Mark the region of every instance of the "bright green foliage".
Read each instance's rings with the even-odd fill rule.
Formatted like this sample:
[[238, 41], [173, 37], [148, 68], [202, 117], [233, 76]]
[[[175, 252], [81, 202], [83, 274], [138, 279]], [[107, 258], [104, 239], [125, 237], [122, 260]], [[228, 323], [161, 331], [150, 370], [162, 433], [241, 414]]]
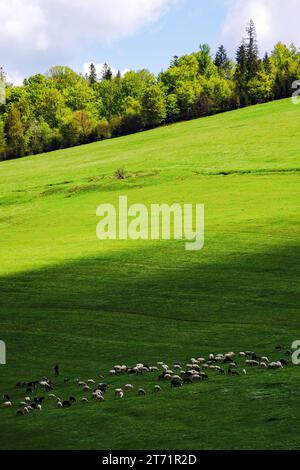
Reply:
[[[25, 80], [23, 86], [13, 87], [7, 85], [7, 104], [0, 106], [0, 115], [4, 125], [5, 134], [1, 144], [6, 147], [0, 154], [0, 159], [20, 156], [133, 133], [165, 123], [195, 118], [272, 100], [290, 96], [292, 91], [292, 83], [300, 78], [300, 52], [294, 45], [288, 46], [278, 43], [270, 55], [265, 54], [262, 61], [259, 57], [255, 26], [252, 20], [246, 30], [246, 37], [237, 50], [235, 61], [230, 60], [223, 45], [219, 47], [213, 60], [209, 45], [201, 44], [198, 51], [173, 58], [168, 69], [155, 76], [147, 70], [129, 71], [123, 77], [120, 72], [114, 77], [109, 64], [104, 65], [102, 77], [97, 77], [96, 67], [91, 63], [89, 72], [85, 77], [64, 66], [54, 66], [45, 75], [39, 74]], [[83, 131], [78, 121], [78, 115], [88, 123], [87, 129]], [[0, 68], [0, 75], [5, 79], [5, 72]], [[10, 112], [16, 106], [17, 111]]]

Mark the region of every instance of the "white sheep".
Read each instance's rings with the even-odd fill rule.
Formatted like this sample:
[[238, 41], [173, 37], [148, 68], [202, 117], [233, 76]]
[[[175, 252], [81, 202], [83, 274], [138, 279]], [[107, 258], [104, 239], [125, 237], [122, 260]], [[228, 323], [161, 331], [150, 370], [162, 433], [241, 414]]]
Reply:
[[2, 404], [2, 406], [6, 408], [12, 407], [12, 402], [11, 401], [7, 401]]
[[119, 398], [123, 398], [124, 397], [124, 393], [123, 390], [119, 389], [119, 390], [115, 392], [115, 396]]
[[236, 356], [237, 355], [233, 352], [227, 352], [229, 353], [225, 354], [225, 357], [232, 358]]
[[133, 390], [134, 388], [135, 387], [131, 384], [126, 384], [124, 388], [127, 390]]
[[270, 363], [269, 359], [267, 358], [269, 357], [262, 357], [261, 360], [266, 363]]
[[243, 369], [243, 374], [246, 375], [247, 375], [247, 373], [246, 369]]
[[246, 365], [253, 366], [259, 366], [259, 362], [255, 360], [246, 360]]
[[154, 392], [158, 393], [159, 392], [161, 391], [161, 387], [159, 385], [155, 385], [154, 388]]
[[271, 369], [281, 369], [279, 368], [283, 369], [283, 366], [280, 361], [278, 361], [270, 363], [268, 367]]
[[58, 400], [57, 405], [59, 408], [63, 408], [63, 405], [61, 401], [59, 401]]
[[206, 361], [205, 358], [201, 358], [201, 357], [197, 359], [199, 364], [204, 363]]
[[83, 397], [80, 399], [80, 401], [81, 403], [86, 404], [89, 402], [87, 398]]
[[52, 394], [48, 394], [48, 398], [51, 399], [57, 399], [56, 395], [51, 393]]
[[87, 384], [91, 385], [95, 384], [95, 381], [93, 379], [89, 379], [88, 381], [87, 379]]
[[110, 375], [116, 375], [116, 371], [113, 369], [112, 368], [109, 372]]
[[87, 383], [83, 381], [79, 381], [78, 379], [77, 384], [78, 386], [82, 387], [87, 386]]
[[31, 398], [27, 396], [28, 397], [25, 397], [24, 401], [28, 403], [32, 402], [31, 401]]
[[37, 410], [42, 411], [42, 405], [40, 404], [37, 405]]

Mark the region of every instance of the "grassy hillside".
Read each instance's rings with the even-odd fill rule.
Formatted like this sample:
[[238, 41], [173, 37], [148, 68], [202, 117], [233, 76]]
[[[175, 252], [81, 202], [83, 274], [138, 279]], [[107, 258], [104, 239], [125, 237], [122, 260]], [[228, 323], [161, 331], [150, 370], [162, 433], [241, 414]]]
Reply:
[[[300, 108], [286, 100], [163, 128], [123, 138], [0, 164], [0, 338], [7, 343], [7, 366], [0, 366], [0, 392], [10, 393], [17, 404], [25, 393], [13, 391], [15, 382], [51, 375], [53, 363], [59, 362], [63, 375], [55, 382], [55, 392], [64, 398], [84, 396], [75, 384], [75, 378], [98, 380], [101, 372], [112, 388], [131, 382], [146, 389], [147, 397], [138, 397], [136, 391], [117, 401], [110, 390], [105, 402], [62, 410], [47, 402], [42, 412], [16, 418], [14, 410], [0, 409], [0, 449], [117, 448], [196, 449], [300, 448], [299, 367], [290, 366], [281, 371], [249, 370], [246, 377], [220, 377], [211, 372], [209, 381], [173, 390], [164, 382], [162, 394], [154, 395], [152, 390], [158, 375], [111, 378], [106, 373], [116, 363], [128, 364], [184, 361], [211, 353], [250, 349], [279, 360], [283, 353], [274, 350], [279, 343], [290, 349], [292, 341], [299, 339], [299, 200]], [[100, 242], [95, 235], [97, 206], [104, 202], [116, 203], [120, 194], [128, 196], [129, 203], [204, 203], [206, 207], [206, 247], [200, 252], [186, 252], [182, 241], [158, 242]], [[122, 166], [129, 177], [122, 182], [114, 178], [114, 172]], [[70, 384], [63, 384], [63, 377], [71, 378]]]

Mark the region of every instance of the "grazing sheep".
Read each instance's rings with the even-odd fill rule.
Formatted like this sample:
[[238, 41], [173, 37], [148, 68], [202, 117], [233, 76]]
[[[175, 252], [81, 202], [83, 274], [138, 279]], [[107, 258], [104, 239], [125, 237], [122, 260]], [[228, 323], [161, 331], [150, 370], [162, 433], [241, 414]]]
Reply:
[[89, 379], [88, 381], [87, 379], [87, 384], [91, 385], [95, 384], [95, 381], [93, 379]]
[[9, 396], [7, 394], [3, 394], [3, 399], [6, 401], [10, 401], [11, 400]]
[[206, 373], [202, 372], [199, 373], [200, 377], [201, 377], [205, 380], [209, 379], [208, 378], [208, 375]]
[[116, 397], [118, 393], [119, 395], [119, 393], [124, 391], [123, 390], [122, 388], [119, 388], [115, 389], [115, 393]]
[[96, 389], [92, 394], [92, 395], [95, 399], [96, 400], [100, 398], [101, 397], [103, 397], [102, 393], [104, 393], [100, 390]]
[[201, 364], [205, 362], [205, 358], [198, 358], [197, 360], [199, 364]]
[[79, 381], [78, 378], [76, 381], [78, 386], [83, 387], [87, 386], [87, 383], [83, 381]]
[[121, 399], [124, 397], [124, 393], [123, 390], [120, 389], [115, 392], [115, 396]]
[[12, 407], [12, 402], [11, 401], [7, 401], [3, 403], [2, 406], [3, 407], [7, 408]]
[[245, 354], [246, 356], [251, 357], [256, 356], [256, 353], [252, 351], [246, 351]]
[[56, 395], [54, 394], [48, 394], [48, 398], [51, 399], [57, 399]]
[[106, 392], [109, 387], [108, 384], [104, 383], [99, 383], [97, 389], [104, 393]]
[[88, 399], [84, 397], [83, 396], [80, 400], [80, 401], [82, 404], [86, 404], [89, 403]]
[[37, 410], [42, 411], [42, 405], [38, 404], [37, 406]]
[[261, 361], [268, 363], [270, 363], [269, 359], [267, 358], [269, 357], [261, 357]]
[[145, 396], [146, 394], [145, 390], [142, 388], [141, 387], [138, 391], [138, 395], [141, 396]]
[[63, 408], [63, 404], [60, 400], [59, 402], [58, 400], [57, 405], [59, 408]]
[[104, 393], [100, 390], [96, 389], [93, 393], [92, 395], [96, 401], [104, 401], [104, 397], [102, 393]]
[[154, 388], [154, 392], [157, 393], [161, 391], [162, 390], [160, 386], [159, 385], [155, 385]]
[[126, 389], [124, 390], [133, 390], [134, 388], [135, 387], [131, 384], [126, 384], [124, 388]]
[[22, 410], [17, 410], [16, 415], [17, 416], [23, 416], [24, 415], [24, 411]]
[[254, 366], [259, 366], [259, 362], [256, 360], [246, 360], [246, 365], [253, 367]]
[[40, 383], [39, 381], [40, 386], [45, 389], [49, 389], [50, 387], [50, 385], [48, 381], [44, 380], [43, 379]]
[[90, 387], [88, 385], [84, 385], [86, 386], [83, 386], [83, 390], [86, 391], [90, 390]]
[[171, 387], [178, 388], [178, 387], [182, 387], [182, 380], [179, 378], [173, 378], [171, 382]]
[[222, 368], [221, 367], [218, 371], [219, 374], [221, 375], [225, 375], [225, 370]]
[[71, 407], [71, 404], [69, 400], [64, 400], [62, 404], [63, 404], [63, 408], [67, 408]]
[[194, 374], [192, 380], [195, 381], [201, 381], [202, 379], [202, 378], [199, 374], [195, 374], [195, 376]]
[[273, 362], [268, 365], [268, 368], [273, 369], [283, 369], [283, 364], [282, 366], [281, 362], [277, 361], [278, 362]]
[[23, 401], [18, 404], [21, 406], [27, 406], [27, 403]]
[[247, 373], [246, 369], [243, 369], [243, 374], [246, 375], [247, 375]]
[[239, 355], [241, 357], [246, 357], [247, 356], [245, 352], [240, 352]]
[[116, 371], [113, 369], [112, 368], [109, 372], [110, 375], [116, 375]]
[[233, 352], [227, 352], [229, 353], [225, 354], [225, 357], [232, 359], [232, 358], [236, 356], [237, 355]]
[[28, 403], [32, 402], [31, 401], [31, 398], [27, 396], [28, 397], [25, 397], [24, 401]]
[[240, 375], [238, 371], [234, 369], [228, 369], [228, 375], [231, 376], [238, 376]]
[[23, 410], [24, 414], [28, 414], [29, 412], [29, 411], [28, 407], [24, 407]]
[[265, 368], [267, 368], [267, 364], [265, 362], [261, 362], [260, 365], [260, 367]]
[[69, 397], [70, 404], [71, 403], [76, 403], [76, 399], [73, 397]]

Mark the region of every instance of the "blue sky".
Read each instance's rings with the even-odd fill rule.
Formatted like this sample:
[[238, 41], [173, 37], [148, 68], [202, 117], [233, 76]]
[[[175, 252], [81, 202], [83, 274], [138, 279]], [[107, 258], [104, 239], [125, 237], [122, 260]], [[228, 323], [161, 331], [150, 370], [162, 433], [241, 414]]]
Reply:
[[24, 77], [47, 70], [52, 65], [67, 65], [82, 73], [92, 60], [99, 68], [106, 61], [115, 69], [121, 70], [147, 68], [155, 73], [168, 67], [171, 57], [197, 50], [200, 43], [210, 43], [214, 52], [218, 44], [223, 43], [233, 57], [249, 19], [253, 18], [256, 23], [261, 54], [272, 49], [273, 45], [280, 40], [289, 44], [293, 42], [300, 46], [300, 29], [298, 23], [300, 9], [299, 0], [219, 0], [0, 0], [0, 52], [1, 64], [13, 82], [20, 83]]
[[[225, 2], [218, 0], [212, 0], [204, 2], [197, 0], [184, 0], [175, 5], [158, 21], [148, 26], [133, 37], [123, 38], [109, 45], [96, 44], [89, 50], [90, 58], [98, 63], [106, 60], [114, 66], [123, 70], [129, 68], [137, 69], [146, 67], [156, 73], [167, 67], [173, 55], [181, 55], [196, 50], [200, 43], [208, 43], [214, 46], [226, 13]], [[82, 56], [82, 62], [86, 62], [86, 57]], [[76, 60], [72, 64], [77, 67]]]

